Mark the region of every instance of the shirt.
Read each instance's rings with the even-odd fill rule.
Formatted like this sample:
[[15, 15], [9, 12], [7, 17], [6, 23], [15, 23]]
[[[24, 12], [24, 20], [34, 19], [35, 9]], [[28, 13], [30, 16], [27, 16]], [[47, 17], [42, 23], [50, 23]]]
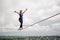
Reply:
[[20, 18], [23, 17], [23, 13], [20, 13], [19, 16]]

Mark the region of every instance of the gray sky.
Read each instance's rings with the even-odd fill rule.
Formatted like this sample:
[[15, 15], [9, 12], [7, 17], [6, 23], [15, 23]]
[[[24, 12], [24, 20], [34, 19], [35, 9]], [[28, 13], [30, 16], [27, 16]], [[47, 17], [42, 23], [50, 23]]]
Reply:
[[[19, 27], [19, 20], [18, 22], [19, 15], [13, 12], [16, 11], [14, 10], [19, 11], [21, 8], [23, 11], [27, 8], [28, 9], [24, 15], [23, 17], [24, 19], [23, 18], [24, 23], [22, 24], [26, 25], [30, 25], [43, 19], [53, 15], [57, 13], [60, 13], [60, 0], [0, 0], [0, 35], [20, 35], [20, 36], [23, 35], [24, 36], [31, 35], [29, 36], [33, 35], [37, 35], [35, 36], [39, 35], [44, 36], [42, 35], [60, 35], [60, 31], [59, 33], [60, 29], [60, 15], [57, 16], [45, 21], [41, 23], [39, 23], [33, 26], [28, 28], [26, 26], [22, 26], [26, 28], [25, 30], [24, 28], [24, 30], [20, 32], [21, 31], [17, 31], [17, 30]], [[8, 34], [5, 34], [6, 33]], [[9, 34], [9, 33], [10, 33], [11, 34]], [[15, 33], [16, 34], [14, 34], [14, 33]], [[47, 34], [47, 33], [48, 33], [49, 34]]]

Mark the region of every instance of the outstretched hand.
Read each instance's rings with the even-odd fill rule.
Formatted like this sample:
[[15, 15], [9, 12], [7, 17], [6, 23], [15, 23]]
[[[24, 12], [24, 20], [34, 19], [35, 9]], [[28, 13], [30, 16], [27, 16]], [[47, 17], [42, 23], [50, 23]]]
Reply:
[[26, 9], [27, 11], [27, 8]]
[[15, 10], [14, 12], [16, 12]]
[[13, 11], [16, 13], [19, 13], [15, 11]]

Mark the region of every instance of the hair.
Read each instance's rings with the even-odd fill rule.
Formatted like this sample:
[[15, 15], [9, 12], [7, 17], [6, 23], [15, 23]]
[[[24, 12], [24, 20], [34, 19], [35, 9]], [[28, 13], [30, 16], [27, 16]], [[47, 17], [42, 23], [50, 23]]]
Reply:
[[22, 10], [20, 10], [20, 13], [22, 13]]

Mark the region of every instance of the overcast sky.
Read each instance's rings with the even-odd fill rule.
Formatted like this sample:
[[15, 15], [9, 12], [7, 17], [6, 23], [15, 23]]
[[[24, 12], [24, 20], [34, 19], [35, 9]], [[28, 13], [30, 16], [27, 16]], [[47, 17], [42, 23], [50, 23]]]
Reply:
[[[29, 36], [33, 35], [37, 35], [35, 36], [39, 35], [43, 36], [44, 35], [60, 35], [60, 15], [57, 16], [43, 22], [37, 24], [31, 27], [22, 26], [24, 27], [27, 28], [22, 31], [17, 31], [17, 29], [18, 29], [20, 24], [18, 20], [19, 16], [18, 14], [14, 13], [14, 11], [18, 11], [18, 13], [21, 8], [23, 11], [27, 8], [28, 9], [25, 13], [23, 17], [24, 18], [23, 21], [24, 21], [23, 24], [26, 25], [30, 25], [39, 21], [46, 18], [55, 14], [60, 13], [60, 0], [0, 0], [0, 35], [7, 35], [8, 34], [9, 35], [21, 35], [19, 36], [24, 35], [22, 36], [31, 35]], [[4, 33], [8, 33], [6, 34]], [[9, 34], [9, 33], [10, 33], [11, 34]], [[15, 33], [16, 34], [14, 34], [14, 33]]]

